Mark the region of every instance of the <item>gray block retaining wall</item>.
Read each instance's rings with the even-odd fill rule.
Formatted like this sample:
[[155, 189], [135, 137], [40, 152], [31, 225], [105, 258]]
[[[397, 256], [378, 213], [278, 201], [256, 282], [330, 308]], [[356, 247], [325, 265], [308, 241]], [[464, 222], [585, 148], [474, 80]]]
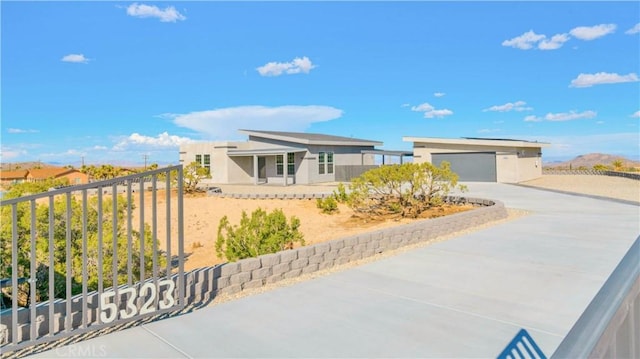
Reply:
[[[449, 197], [448, 202], [469, 203], [479, 207], [472, 210], [436, 218], [419, 220], [411, 223], [373, 231], [303, 247], [214, 266], [201, 268], [185, 273], [185, 305], [190, 306], [211, 301], [219, 294], [233, 294], [337, 266], [409, 245], [428, 241], [437, 237], [450, 234], [507, 217], [507, 211], [502, 202], [475, 198]], [[29, 340], [29, 309], [21, 308], [18, 313], [18, 340]], [[65, 306], [63, 300], [57, 300], [54, 306], [55, 315], [54, 332], [65, 330]], [[80, 327], [82, 320], [81, 294], [72, 298], [72, 330]], [[88, 327], [97, 324], [98, 310], [97, 293], [89, 293], [88, 314]], [[47, 315], [49, 302], [38, 305], [38, 331], [40, 335], [46, 333], [48, 328]], [[2, 330], [10, 331], [11, 311], [2, 312]], [[4, 340], [11, 340], [11, 333], [6, 331]], [[122, 298], [120, 310], [124, 308], [126, 298]], [[171, 278], [177, 282], [177, 274]], [[175, 292], [174, 297], [179, 297]]]
[[599, 175], [621, 177], [628, 178], [636, 180], [640, 180], [640, 173], [621, 172], [615, 171], [604, 171], [589, 169], [591, 170], [562, 170], [546, 169], [543, 171], [543, 175]]

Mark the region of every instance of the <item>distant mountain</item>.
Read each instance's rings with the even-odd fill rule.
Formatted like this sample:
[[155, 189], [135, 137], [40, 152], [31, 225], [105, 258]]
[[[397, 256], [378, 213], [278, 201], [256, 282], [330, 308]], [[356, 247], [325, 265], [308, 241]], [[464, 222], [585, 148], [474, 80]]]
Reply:
[[633, 167], [640, 168], [640, 162], [629, 159], [622, 156], [616, 155], [596, 153], [587, 154], [578, 156], [571, 160], [560, 162], [545, 163], [544, 168], [566, 169], [573, 168], [571, 169], [586, 168], [591, 169], [594, 165], [601, 164], [610, 166], [615, 160], [621, 160], [625, 167]]

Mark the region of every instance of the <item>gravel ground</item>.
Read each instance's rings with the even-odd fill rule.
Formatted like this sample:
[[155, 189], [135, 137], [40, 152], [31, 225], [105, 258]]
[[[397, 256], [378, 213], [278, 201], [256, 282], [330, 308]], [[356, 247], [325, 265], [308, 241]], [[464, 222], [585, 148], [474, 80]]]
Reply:
[[540, 178], [533, 180], [520, 183], [529, 186], [530, 186], [598, 196], [631, 201], [640, 203], [640, 181], [626, 178], [609, 176], [591, 175], [545, 175]]

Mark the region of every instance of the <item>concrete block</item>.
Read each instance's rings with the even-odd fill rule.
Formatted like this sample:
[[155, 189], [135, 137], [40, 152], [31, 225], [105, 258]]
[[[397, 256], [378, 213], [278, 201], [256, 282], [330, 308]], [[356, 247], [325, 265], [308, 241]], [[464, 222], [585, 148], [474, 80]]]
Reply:
[[376, 253], [374, 249], [366, 249], [360, 254], [362, 254], [362, 258], [365, 258], [373, 256]]
[[294, 250], [287, 250], [279, 252], [280, 256], [280, 262], [283, 263], [287, 263], [291, 262], [296, 259], [297, 259], [297, 256], [298, 252]]
[[322, 243], [314, 245], [316, 255], [317, 254], [322, 254], [327, 252], [331, 250], [331, 247], [329, 243]]
[[262, 267], [271, 267], [275, 265], [280, 263], [281, 259], [280, 255], [279, 253], [276, 253], [272, 254], [268, 254], [260, 256], [259, 258], [261, 262]]
[[345, 247], [345, 243], [343, 239], [337, 239], [339, 240], [335, 240], [328, 242], [332, 251], [335, 251]]
[[308, 258], [314, 255], [315, 254], [315, 250], [314, 246], [305, 246], [307, 247], [302, 247], [297, 249], [298, 255], [298, 259], [304, 258]]
[[334, 250], [324, 253], [324, 261], [330, 261], [335, 260], [338, 256], [338, 251], [333, 251]]
[[299, 277], [302, 272], [302, 269], [300, 268], [296, 269], [294, 269], [284, 274], [284, 278], [287, 279], [289, 279]]
[[230, 276], [230, 282], [232, 286], [245, 283], [251, 280], [251, 273], [249, 272], [241, 272]]
[[318, 271], [319, 267], [319, 265], [317, 264], [311, 264], [301, 270], [303, 274], [305, 274], [312, 273]]
[[295, 260], [291, 263], [291, 269], [293, 270], [302, 268], [306, 267], [309, 263], [309, 262], [308, 258], [304, 258]]
[[283, 274], [279, 274], [277, 275], [273, 275], [267, 278], [266, 277], [265, 283], [268, 284], [276, 283], [284, 279]]
[[355, 261], [359, 260], [363, 258], [363, 256], [361, 252], [354, 252], [349, 258], [350, 261]]
[[358, 244], [354, 246], [353, 245], [353, 249], [354, 253], [362, 253], [366, 248], [366, 244]]
[[261, 279], [257, 280], [252, 280], [246, 283], [242, 284], [242, 289], [252, 289], [259, 288], [263, 286], [263, 280]]
[[265, 268], [259, 268], [251, 272], [251, 280], [264, 279], [270, 276], [271, 274], [271, 269], [272, 268], [269, 267]]
[[274, 276], [283, 274], [289, 271], [290, 269], [290, 264], [288, 263], [281, 263], [272, 267], [272, 273]]
[[332, 268], [335, 264], [333, 260], [328, 260], [330, 261], [325, 261], [319, 264], [318, 270], [322, 270]]
[[261, 260], [258, 258], [248, 258], [242, 260], [238, 262], [240, 266], [240, 271], [244, 272], [248, 272], [252, 271], [261, 267]]
[[318, 264], [324, 261], [324, 255], [322, 254], [316, 254], [316, 255], [309, 257], [309, 264]]
[[214, 289], [218, 290], [226, 287], [230, 285], [230, 277], [228, 276], [224, 276], [226, 277], [222, 277], [214, 279]]
[[236, 262], [230, 262], [228, 263], [222, 264], [220, 269], [221, 271], [221, 277], [228, 276], [239, 273], [240, 271], [240, 267], [238, 263]]
[[365, 244], [369, 243], [373, 241], [373, 239], [370, 233], [366, 233], [358, 235], [358, 244]]
[[353, 247], [347, 247], [340, 249], [338, 252], [338, 257], [350, 257], [354, 252]]
[[336, 265], [342, 265], [350, 262], [350, 259], [347, 257], [340, 257], [336, 259], [335, 262]]
[[345, 248], [346, 247], [352, 247], [357, 244], [358, 244], [358, 237], [356, 236], [350, 236], [352, 237], [347, 237], [343, 239]]
[[239, 284], [235, 284], [226, 287], [220, 290], [219, 291], [220, 294], [225, 294], [230, 295], [238, 293], [241, 291], [242, 291], [242, 286]]

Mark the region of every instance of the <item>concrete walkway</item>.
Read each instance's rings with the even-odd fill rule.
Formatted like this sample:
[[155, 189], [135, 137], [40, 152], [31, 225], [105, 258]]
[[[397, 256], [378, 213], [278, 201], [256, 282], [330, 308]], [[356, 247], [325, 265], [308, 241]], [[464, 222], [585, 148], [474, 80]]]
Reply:
[[469, 183], [469, 196], [501, 200], [509, 207], [530, 210], [531, 214], [506, 223], [348, 270], [301, 283], [199, 310], [189, 314], [126, 330], [35, 355], [39, 358], [84, 356], [88, 355], [118, 358], [209, 358], [220, 357], [301, 358], [305, 357], [358, 358], [430, 358], [495, 358], [521, 328], [525, 328], [548, 357], [552, 354], [640, 233], [640, 206], [503, 184]]

